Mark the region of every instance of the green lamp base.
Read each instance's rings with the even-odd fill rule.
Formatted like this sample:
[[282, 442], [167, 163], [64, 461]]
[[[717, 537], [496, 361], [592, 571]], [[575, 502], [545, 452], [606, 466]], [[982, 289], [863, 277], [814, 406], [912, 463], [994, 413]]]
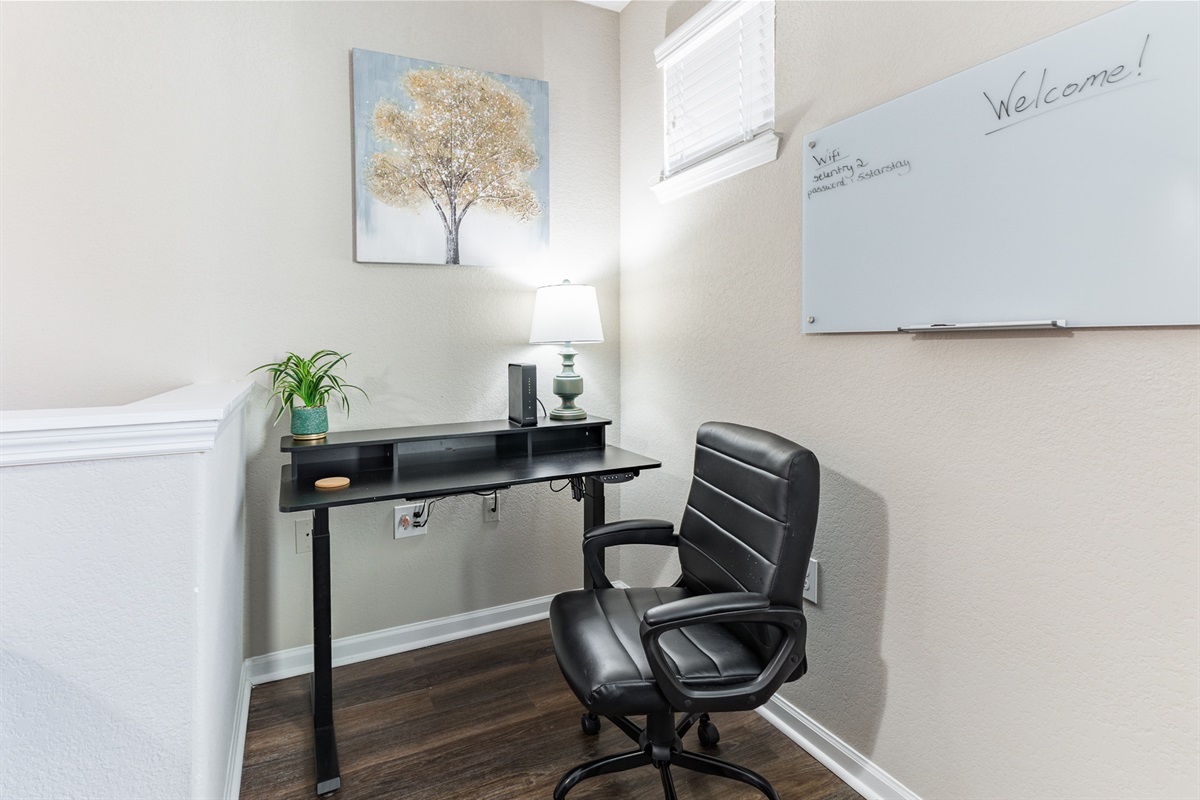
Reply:
[[558, 352], [563, 361], [562, 372], [553, 379], [552, 388], [553, 393], [561, 399], [561, 404], [548, 412], [549, 419], [564, 420], [574, 420], [587, 418], [587, 414], [585, 410], [575, 405], [575, 398], [583, 394], [583, 380], [574, 370], [574, 358], [578, 353], [571, 345], [568, 341]]
[[587, 417], [587, 413], [584, 409], [577, 407], [572, 403], [569, 408], [564, 400], [564, 404], [549, 411], [549, 415], [550, 419], [567, 420], [583, 419]]

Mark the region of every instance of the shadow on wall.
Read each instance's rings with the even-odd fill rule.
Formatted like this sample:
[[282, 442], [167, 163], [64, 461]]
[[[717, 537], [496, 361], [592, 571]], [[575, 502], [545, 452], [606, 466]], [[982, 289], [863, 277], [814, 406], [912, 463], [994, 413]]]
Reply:
[[879, 731], [887, 692], [887, 669], [882, 657], [882, 633], [888, 569], [888, 518], [885, 500], [878, 494], [822, 464], [821, 506], [813, 556], [821, 562], [820, 605], [804, 604], [809, 623], [808, 654], [810, 669], [805, 677], [784, 689], [783, 695], [865, 755], [872, 754]]
[[4, 712], [0, 720], [0, 752], [4, 753], [5, 768], [0, 771], [0, 797], [65, 797], [122, 798], [182, 796], [188, 792], [191, 770], [187, 725], [161, 721], [150, 707], [139, 709], [141, 719], [129, 714], [116, 702], [48, 665], [18, 652], [6, 642], [0, 642], [0, 673], [5, 677]]
[[[646, 471], [632, 483], [622, 485], [620, 492], [631, 498], [627, 507], [649, 509], [648, 513], [640, 513], [634, 516], [622, 515], [626, 518], [657, 518], [670, 522], [677, 531], [692, 481], [692, 464], [695, 431], [686, 451], [688, 455], [686, 473], [674, 474], [665, 468]], [[608, 549], [606, 553], [606, 572], [612, 580], [619, 579], [630, 586], [639, 587], [671, 586], [681, 575], [676, 548], [671, 547], [644, 545], [626, 545]], [[634, 496], [635, 491], [644, 494]]]
[[[273, 406], [268, 409], [268, 392], [262, 385], [256, 385], [247, 403], [245, 501], [246, 516], [243, 656], [250, 657], [265, 654], [276, 633], [270, 629], [272, 615], [264, 605], [265, 598], [274, 598], [281, 590], [273, 567], [272, 547], [286, 516], [279, 513], [279, 468], [288, 461], [279, 448], [280, 437], [288, 432], [288, 422], [286, 413], [277, 426], [271, 425], [275, 410]], [[285, 524], [293, 525], [289, 514]], [[311, 594], [306, 604], [311, 607]]]
[[665, 28], [663, 32], [663, 38], [667, 37], [708, 4], [708, 0], [681, 0], [670, 5], [667, 11]]
[[803, 142], [803, 137], [808, 131], [804, 122], [813, 105], [812, 98], [806, 98], [805, 102], [796, 104], [788, 108], [776, 108], [774, 131], [781, 136], [780, 143], [779, 157], [782, 158], [787, 151], [790, 142], [795, 140], [798, 145]]

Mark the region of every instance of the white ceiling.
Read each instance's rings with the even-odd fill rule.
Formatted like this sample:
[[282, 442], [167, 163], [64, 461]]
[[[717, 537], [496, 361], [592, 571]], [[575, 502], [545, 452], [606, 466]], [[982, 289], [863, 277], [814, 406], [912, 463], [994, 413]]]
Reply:
[[631, 0], [577, 0], [581, 2], [599, 7], [619, 13]]

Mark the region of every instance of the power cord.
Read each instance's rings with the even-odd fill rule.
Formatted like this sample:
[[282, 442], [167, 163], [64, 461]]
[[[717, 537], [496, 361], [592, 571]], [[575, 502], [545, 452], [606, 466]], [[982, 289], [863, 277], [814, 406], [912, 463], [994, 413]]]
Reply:
[[[434, 503], [447, 499], [450, 496], [442, 496], [422, 501], [421, 508], [413, 512], [412, 528], [422, 528], [427, 526], [432, 516], [432, 507]], [[472, 494], [483, 497], [489, 497], [493, 498], [493, 510], [495, 510], [495, 505], [498, 500], [497, 489], [490, 492], [472, 492]]]
[[552, 481], [549, 484], [550, 490], [556, 493], [564, 491], [569, 487], [571, 488], [572, 497], [575, 501], [579, 501], [583, 499], [585, 495], [585, 490], [583, 478], [579, 477], [566, 478], [567, 483], [558, 488], [555, 488]]
[[422, 528], [427, 525], [432, 515], [432, 507], [434, 503], [446, 499], [447, 495], [440, 497], [423, 501], [420, 509], [413, 512], [413, 528]]
[[490, 492], [473, 492], [473, 494], [486, 498], [492, 498], [492, 505], [491, 512], [498, 512], [498, 490], [494, 490]]

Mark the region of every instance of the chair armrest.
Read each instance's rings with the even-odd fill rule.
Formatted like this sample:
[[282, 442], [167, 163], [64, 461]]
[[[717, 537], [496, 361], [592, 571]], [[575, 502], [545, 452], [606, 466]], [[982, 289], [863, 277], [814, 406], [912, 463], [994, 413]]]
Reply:
[[[802, 610], [789, 606], [770, 606], [763, 594], [732, 592], [696, 596], [660, 605], [647, 611], [641, 623], [639, 634], [652, 671], [660, 689], [673, 708], [681, 712], [751, 710], [766, 702], [800, 665], [805, 653], [806, 621]], [[741, 683], [705, 689], [692, 688], [683, 684], [658, 641], [666, 632], [694, 625], [727, 623], [764, 624], [779, 628], [783, 633], [782, 639], [763, 670], [756, 678]]]
[[583, 542], [583, 552], [585, 567], [592, 579], [594, 588], [612, 588], [612, 584], [605, 574], [600, 564], [599, 556], [607, 547], [628, 544], [642, 544], [676, 546], [678, 542], [672, 523], [654, 519], [635, 519], [602, 524], [594, 527], [585, 532]]
[[765, 595], [749, 592], [727, 592], [693, 596], [662, 604], [646, 611], [643, 618], [645, 624], [652, 627], [681, 621], [686, 622], [696, 618], [713, 614], [739, 612], [765, 609], [769, 607], [769, 600]]

